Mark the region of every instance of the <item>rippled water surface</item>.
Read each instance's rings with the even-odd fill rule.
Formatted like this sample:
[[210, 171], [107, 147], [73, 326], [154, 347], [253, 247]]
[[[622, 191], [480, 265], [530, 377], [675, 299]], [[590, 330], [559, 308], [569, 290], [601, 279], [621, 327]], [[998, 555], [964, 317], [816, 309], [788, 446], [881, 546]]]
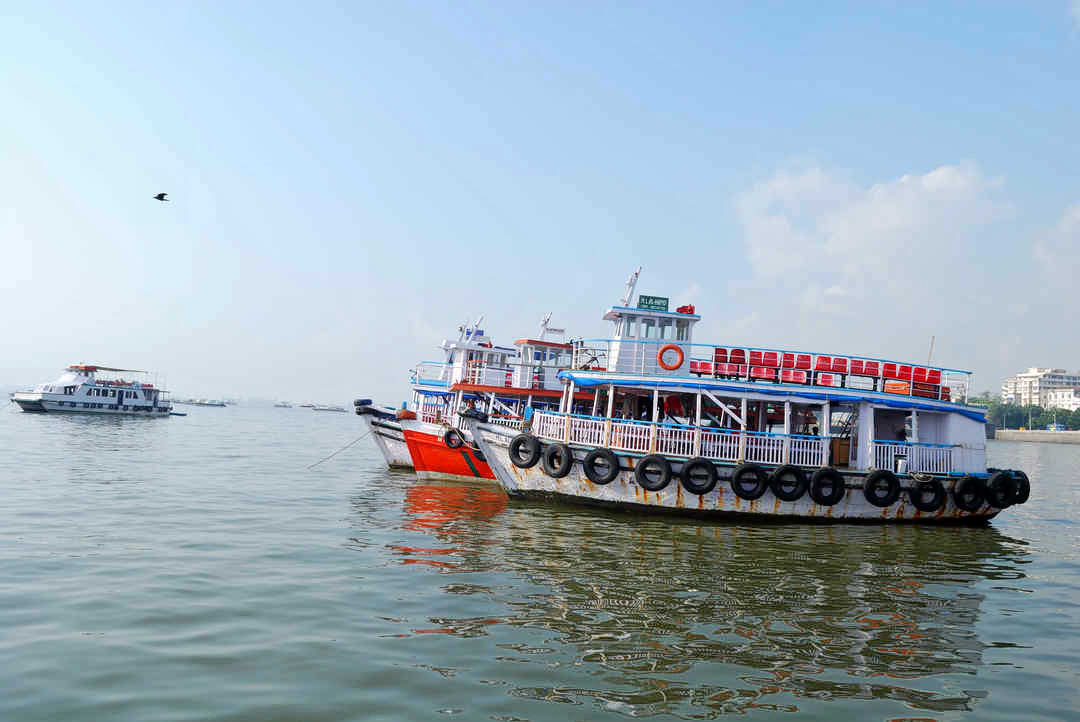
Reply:
[[1033, 497], [983, 529], [714, 523], [509, 502], [494, 487], [418, 481], [410, 474], [387, 471], [369, 438], [310, 471], [304, 468], [364, 432], [357, 416], [298, 409], [188, 407], [189, 417], [158, 420], [22, 414], [13, 408], [0, 410], [0, 720], [313, 720], [410, 719], [571, 720], [645, 716], [703, 719], [738, 713], [762, 719], [801, 716], [832, 719], [1076, 719], [1080, 708], [1080, 446], [989, 442], [991, 464], [1028, 470]]

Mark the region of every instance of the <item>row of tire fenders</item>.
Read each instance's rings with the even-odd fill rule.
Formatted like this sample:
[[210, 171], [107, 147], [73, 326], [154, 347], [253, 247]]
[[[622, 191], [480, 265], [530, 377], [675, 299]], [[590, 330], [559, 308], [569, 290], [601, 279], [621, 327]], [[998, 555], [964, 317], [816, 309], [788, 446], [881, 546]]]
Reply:
[[[733, 492], [742, 499], [750, 501], [758, 499], [770, 490], [781, 501], [795, 502], [807, 493], [816, 504], [832, 507], [844, 498], [847, 488], [843, 474], [831, 467], [821, 467], [808, 476], [802, 468], [789, 464], [781, 465], [770, 471], [755, 463], [742, 463], [735, 468], [730, 481]], [[962, 477], [954, 486], [952, 493], [955, 505], [963, 511], [976, 512], [985, 504], [1001, 509], [1026, 502], [1031, 491], [1028, 477], [1021, 471], [994, 470], [988, 480], [974, 476]], [[869, 503], [880, 508], [891, 507], [905, 490], [913, 506], [921, 512], [936, 512], [945, 506], [948, 494], [941, 481], [935, 478], [916, 480], [914, 485], [905, 489], [896, 475], [889, 470], [876, 470], [867, 475], [861, 490]], [[509, 458], [516, 467], [526, 469], [540, 463], [545, 474], [554, 478], [564, 478], [572, 469], [575, 459], [569, 447], [561, 442], [542, 446], [535, 436], [521, 433], [510, 442]], [[716, 465], [710, 460], [699, 457], [684, 462], [678, 476], [683, 488], [692, 494], [703, 495], [713, 490], [719, 481]], [[637, 484], [647, 491], [657, 492], [667, 487], [675, 475], [670, 462], [661, 455], [648, 455], [634, 465], [634, 477]], [[620, 470], [618, 456], [608, 448], [595, 448], [587, 453], [581, 463], [586, 477], [596, 485], [606, 485], [618, 477]]]

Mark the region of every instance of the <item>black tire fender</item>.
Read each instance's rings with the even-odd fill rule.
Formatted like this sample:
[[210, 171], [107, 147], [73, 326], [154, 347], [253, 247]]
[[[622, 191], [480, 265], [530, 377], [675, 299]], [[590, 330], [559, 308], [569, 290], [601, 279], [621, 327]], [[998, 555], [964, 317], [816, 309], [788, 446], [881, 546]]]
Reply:
[[998, 471], [990, 476], [985, 486], [985, 500], [990, 506], [1003, 509], [1013, 505], [1017, 496], [1017, 483], [1010, 472]]
[[1023, 471], [1012, 471], [1013, 477], [1016, 484], [1016, 492], [1014, 502], [1017, 505], [1026, 503], [1030, 495], [1030, 482], [1028, 477]]
[[955, 505], [961, 510], [969, 512], [975, 512], [982, 508], [985, 498], [985, 484], [980, 477], [968, 476], [957, 482], [953, 490], [953, 497]]
[[[706, 458], [696, 457], [684, 463], [680, 473], [680, 477], [683, 487], [689, 492], [700, 496], [708, 493], [716, 487], [717, 481], [717, 473], [714, 464]], [[699, 475], [704, 473], [703, 481]]]
[[531, 435], [522, 433], [514, 437], [509, 444], [509, 455], [512, 464], [520, 468], [531, 468], [539, 462], [541, 457], [541, 447], [538, 439]]
[[901, 489], [899, 481], [893, 472], [886, 470], [879, 470], [871, 473], [865, 480], [863, 489], [866, 500], [871, 504], [880, 508], [885, 508], [896, 502], [899, 497]]
[[[921, 512], [935, 512], [943, 507], [947, 499], [947, 495], [943, 486], [939, 480], [933, 479], [928, 481], [917, 482], [912, 488], [908, 489], [908, 497], [913, 506]], [[932, 495], [927, 500], [927, 494]]]
[[448, 448], [457, 449], [464, 445], [464, 441], [463, 436], [459, 430], [451, 428], [444, 433], [443, 438], [444, 443]]
[[775, 496], [782, 501], [795, 502], [807, 492], [807, 481], [805, 473], [797, 466], [786, 464], [775, 469], [770, 476], [770, 488]]
[[750, 463], [745, 463], [738, 466], [733, 473], [731, 479], [731, 486], [734, 493], [741, 498], [750, 501], [760, 498], [768, 488], [766, 473], [760, 466]]
[[845, 479], [841, 473], [832, 467], [823, 467], [816, 470], [809, 481], [809, 495], [815, 503], [824, 506], [833, 506], [843, 499], [847, 492]]
[[[635, 464], [634, 472], [635, 480], [639, 486], [648, 491], [656, 492], [666, 488], [671, 479], [672, 473], [670, 463], [663, 456], [651, 455], [643, 458]], [[649, 476], [650, 471], [656, 471], [660, 475], [655, 480]]]
[[[620, 470], [618, 458], [614, 452], [605, 448], [596, 448], [589, 452], [585, 457], [582, 464], [585, 475], [592, 482], [599, 485], [605, 485], [616, 479]], [[596, 463], [601, 460], [605, 463], [606, 469], [603, 473], [597, 470]]]
[[568, 445], [557, 443], [548, 446], [544, 448], [541, 459], [542, 466], [545, 473], [552, 478], [563, 478], [569, 474], [574, 462], [572, 453]]

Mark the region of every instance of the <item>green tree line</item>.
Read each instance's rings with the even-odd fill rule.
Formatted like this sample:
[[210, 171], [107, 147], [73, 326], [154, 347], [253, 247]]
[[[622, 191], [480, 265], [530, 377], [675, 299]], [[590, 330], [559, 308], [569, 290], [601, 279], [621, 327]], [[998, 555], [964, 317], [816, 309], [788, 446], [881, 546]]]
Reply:
[[1005, 403], [998, 399], [989, 399], [986, 405], [987, 411], [987, 420], [995, 424], [999, 428], [1017, 429], [1023, 427], [1030, 429], [1044, 429], [1048, 424], [1056, 423], [1064, 425], [1071, 429], [1080, 429], [1080, 409], [1071, 412], [1063, 409], [1047, 409], [1037, 406], [1023, 406]]

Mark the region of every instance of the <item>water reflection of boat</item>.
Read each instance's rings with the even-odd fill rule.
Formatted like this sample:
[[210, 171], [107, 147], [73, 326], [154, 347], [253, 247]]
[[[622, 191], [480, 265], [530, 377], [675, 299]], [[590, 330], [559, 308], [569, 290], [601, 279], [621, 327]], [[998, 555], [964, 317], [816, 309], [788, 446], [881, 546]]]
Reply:
[[[549, 665], [560, 655], [585, 668], [592, 687], [526, 687], [513, 690], [514, 695], [602, 707], [616, 701], [632, 715], [746, 712], [761, 706], [804, 711], [839, 699], [893, 700], [908, 708], [933, 712], [973, 710], [985, 695], [974, 683], [960, 687], [939, 677], [971, 674], [984, 663], [978, 627], [983, 582], [1007, 579], [1016, 587], [1027, 554], [1020, 543], [991, 528], [958, 529], [876, 526], [740, 526], [612, 514], [601, 511], [510, 505], [491, 490], [433, 483], [411, 487], [406, 492], [407, 529], [427, 533], [438, 543], [396, 546], [407, 562], [460, 573], [511, 573], [524, 583], [500, 586], [504, 613], [461, 617], [438, 616], [435, 629], [414, 630], [460, 637], [496, 636], [499, 649], [512, 648], [527, 630], [545, 629], [546, 653], [537, 661]], [[469, 593], [467, 585], [456, 584], [455, 594]]]

